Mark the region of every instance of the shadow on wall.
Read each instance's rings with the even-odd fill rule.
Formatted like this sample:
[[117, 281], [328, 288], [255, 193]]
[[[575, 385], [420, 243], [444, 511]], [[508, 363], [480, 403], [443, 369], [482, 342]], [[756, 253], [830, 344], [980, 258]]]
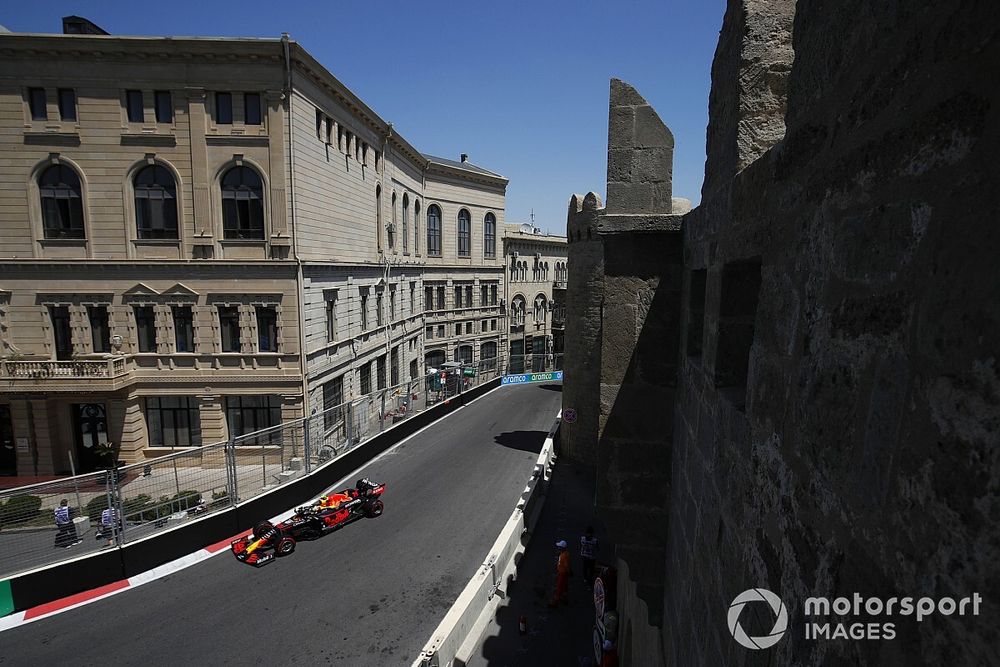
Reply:
[[548, 434], [544, 431], [512, 431], [497, 435], [494, 440], [498, 444], [508, 448], [540, 454], [542, 448], [545, 440]]

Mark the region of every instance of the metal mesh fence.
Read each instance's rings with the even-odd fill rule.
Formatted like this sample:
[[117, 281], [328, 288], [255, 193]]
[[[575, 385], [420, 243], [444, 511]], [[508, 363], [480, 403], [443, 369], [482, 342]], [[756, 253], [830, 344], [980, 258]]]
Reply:
[[[375, 436], [441, 402], [446, 401], [502, 375], [549, 373], [562, 368], [562, 355], [538, 355], [485, 359], [475, 363], [449, 362], [419, 378], [377, 391], [315, 414], [274, 427], [234, 437], [229, 441], [186, 450], [110, 470], [0, 491], [0, 578], [138, 540], [247, 500], [308, 473]], [[546, 381], [547, 377], [526, 375], [517, 381]]]

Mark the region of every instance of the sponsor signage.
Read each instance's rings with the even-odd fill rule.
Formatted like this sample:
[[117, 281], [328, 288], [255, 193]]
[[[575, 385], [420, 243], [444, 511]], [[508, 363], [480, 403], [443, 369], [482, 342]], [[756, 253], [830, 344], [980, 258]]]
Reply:
[[559, 381], [563, 380], [563, 371], [555, 371], [546, 373], [531, 373], [516, 375], [506, 375], [502, 377], [502, 385], [519, 384], [538, 382], [555, 381]]

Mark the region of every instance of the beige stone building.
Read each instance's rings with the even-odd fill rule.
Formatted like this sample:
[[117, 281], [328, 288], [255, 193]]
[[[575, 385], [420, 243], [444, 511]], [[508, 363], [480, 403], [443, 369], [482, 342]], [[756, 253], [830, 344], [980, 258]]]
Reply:
[[[8, 33], [0, 35], [0, 474], [45, 476], [101, 467], [100, 445], [111, 442], [128, 463], [180, 448], [213, 443], [276, 424], [424, 374], [425, 357], [472, 358], [505, 353], [506, 339], [500, 324], [503, 270], [496, 234], [503, 224], [506, 179], [463, 160], [454, 162], [422, 155], [293, 40], [162, 38]], [[425, 301], [426, 287], [434, 291], [433, 309]]]
[[[564, 346], [565, 314], [565, 294], [568, 278], [566, 237], [543, 234], [537, 227], [527, 224], [505, 224], [503, 240], [507, 283], [509, 342], [511, 354], [512, 372], [547, 369], [558, 362]], [[525, 368], [519, 360], [520, 355], [531, 355]]]

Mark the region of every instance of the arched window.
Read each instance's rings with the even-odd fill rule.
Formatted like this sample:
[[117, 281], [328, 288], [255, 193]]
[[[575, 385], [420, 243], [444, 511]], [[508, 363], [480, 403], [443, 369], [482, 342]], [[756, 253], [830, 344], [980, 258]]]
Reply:
[[469, 257], [471, 254], [471, 216], [467, 210], [461, 209], [458, 215], [457, 237], [458, 245], [458, 257]]
[[59, 164], [48, 167], [40, 174], [38, 180], [42, 212], [44, 238], [49, 239], [85, 239], [81, 186], [79, 178], [75, 171], [67, 166]]
[[160, 165], [150, 165], [139, 170], [135, 175], [133, 181], [137, 234], [139, 239], [178, 239], [178, 230], [175, 180], [169, 170]]
[[425, 367], [430, 368], [439, 369], [444, 364], [446, 359], [444, 350], [432, 350], [425, 353]]
[[402, 200], [402, 227], [401, 234], [403, 245], [403, 252], [407, 253], [409, 249], [409, 201], [407, 193], [404, 193]]
[[513, 325], [523, 325], [525, 316], [526, 305], [524, 297], [520, 295], [516, 295], [511, 303], [511, 320]]
[[427, 215], [427, 249], [428, 255], [441, 256], [441, 213], [440, 208], [436, 205], [432, 205], [428, 208]]
[[414, 251], [419, 254], [420, 250], [420, 244], [419, 246], [420, 234], [419, 224], [420, 222], [420, 201], [415, 199], [414, 206]]
[[375, 192], [376, 227], [377, 243], [378, 252], [382, 250], [382, 217], [381, 194], [381, 186], [377, 184]]
[[225, 239], [264, 239], [263, 186], [261, 178], [253, 169], [243, 166], [235, 166], [223, 175], [221, 183], [223, 212], [223, 230]]
[[391, 222], [387, 229], [387, 234], [388, 246], [391, 251], [395, 248], [396, 215], [396, 201], [397, 197], [394, 191], [391, 196]]
[[492, 213], [487, 213], [484, 219], [484, 257], [489, 258], [496, 258], [496, 216]]
[[545, 319], [546, 303], [545, 295], [540, 294], [536, 296], [534, 303], [534, 319], [535, 323], [540, 324], [544, 323]]

